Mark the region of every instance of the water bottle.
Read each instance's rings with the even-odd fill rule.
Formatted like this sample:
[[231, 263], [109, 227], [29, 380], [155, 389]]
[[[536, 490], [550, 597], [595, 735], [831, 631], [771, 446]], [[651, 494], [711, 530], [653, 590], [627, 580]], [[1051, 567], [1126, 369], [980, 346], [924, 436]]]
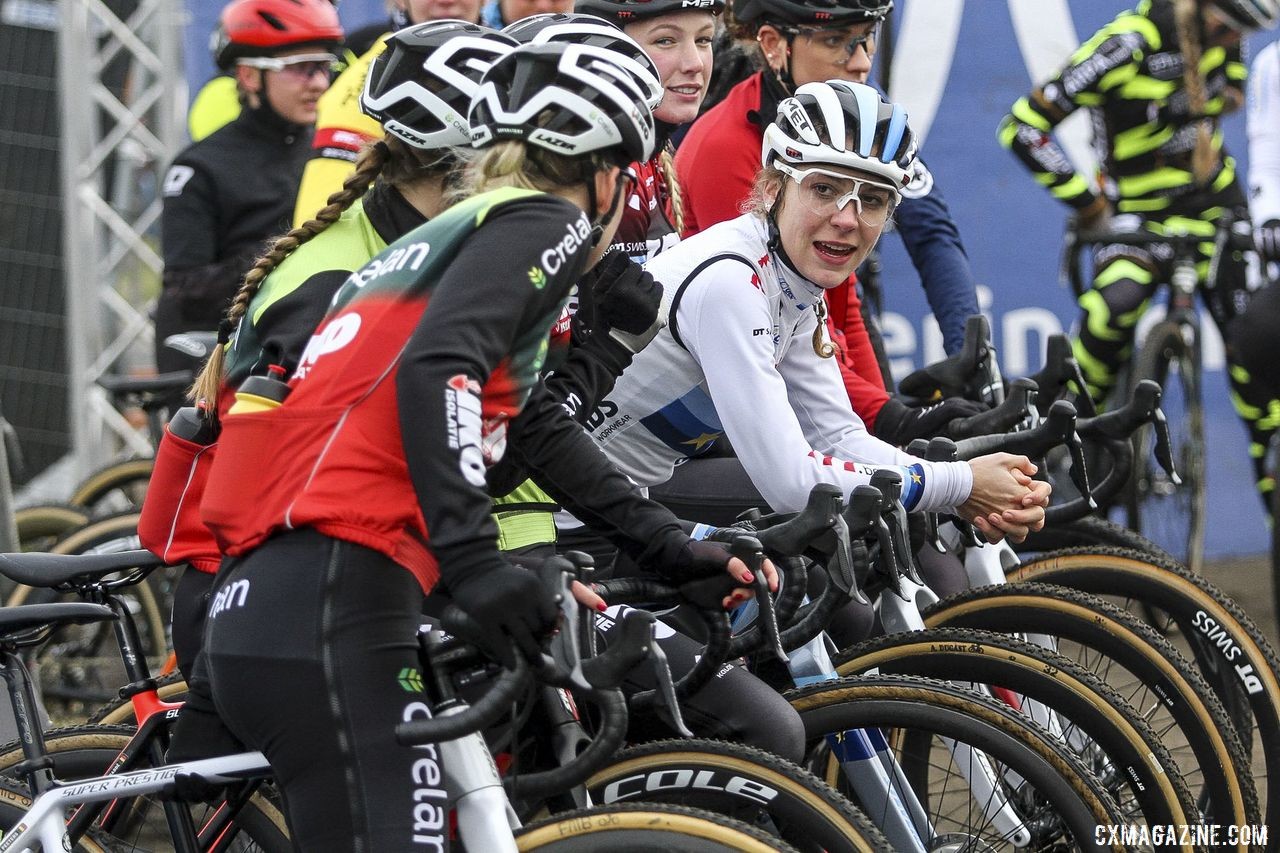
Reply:
[[208, 417], [207, 404], [202, 400], [196, 405], [179, 408], [170, 420], [168, 427], [169, 432], [175, 436], [202, 446], [210, 444], [215, 439], [217, 430], [214, 421]]
[[236, 401], [228, 411], [230, 415], [267, 411], [279, 407], [287, 397], [291, 390], [284, 378], [286, 369], [279, 365], [270, 365], [266, 376], [251, 376], [245, 379], [235, 394]]

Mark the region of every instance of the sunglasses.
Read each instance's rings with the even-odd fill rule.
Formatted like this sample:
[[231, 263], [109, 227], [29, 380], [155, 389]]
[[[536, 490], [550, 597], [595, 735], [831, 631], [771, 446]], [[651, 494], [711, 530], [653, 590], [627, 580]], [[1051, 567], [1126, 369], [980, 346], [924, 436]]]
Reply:
[[339, 61], [337, 56], [327, 53], [307, 54], [287, 58], [273, 57], [253, 57], [240, 59], [237, 64], [263, 70], [285, 73], [303, 80], [309, 80], [318, 73], [322, 73], [331, 78], [336, 70], [335, 66]]
[[873, 56], [877, 48], [877, 43], [883, 21], [877, 20], [866, 34], [851, 35], [847, 30], [798, 26], [779, 28], [788, 37], [804, 36], [808, 44], [834, 64], [841, 65], [847, 64], [860, 47], [864, 50], [869, 58]]

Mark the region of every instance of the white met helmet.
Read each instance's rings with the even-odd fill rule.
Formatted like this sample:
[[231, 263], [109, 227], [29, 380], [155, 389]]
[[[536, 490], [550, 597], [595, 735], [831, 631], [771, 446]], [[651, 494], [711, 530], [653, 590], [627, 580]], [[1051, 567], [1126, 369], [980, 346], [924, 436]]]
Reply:
[[520, 140], [561, 154], [576, 155], [599, 151], [618, 165], [651, 159], [655, 145], [655, 125], [645, 94], [612, 50], [576, 44], [524, 44], [496, 62], [484, 76], [469, 113], [473, 147], [480, 147], [502, 140]]
[[768, 167], [776, 160], [799, 166], [820, 164], [842, 166], [878, 176], [900, 189], [909, 182], [917, 148], [915, 136], [908, 126], [906, 111], [902, 106], [886, 102], [875, 89], [867, 85], [833, 79], [824, 83], [807, 83], [797, 88], [794, 95], [779, 103], [777, 118], [765, 131], [762, 147], [762, 165]]

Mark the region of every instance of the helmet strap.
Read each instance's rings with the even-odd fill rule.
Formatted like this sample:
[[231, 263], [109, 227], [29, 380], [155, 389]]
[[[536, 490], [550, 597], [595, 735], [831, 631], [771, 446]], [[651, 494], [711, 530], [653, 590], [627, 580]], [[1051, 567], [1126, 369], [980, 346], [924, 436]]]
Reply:
[[[628, 170], [624, 168], [619, 173], [616, 179], [613, 195], [607, 212], [601, 217], [593, 221], [591, 232], [591, 245], [594, 249], [603, 237], [604, 225], [613, 218], [627, 193], [627, 186], [629, 175]], [[596, 207], [595, 182], [594, 177], [595, 171], [594, 169], [592, 175], [588, 182], [588, 199], [592, 212]]]
[[790, 269], [795, 269], [795, 265], [791, 262], [782, 243], [780, 232], [776, 220], [776, 214], [782, 204], [782, 196], [785, 191], [785, 178], [783, 184], [779, 189], [778, 195], [768, 212], [766, 216], [768, 237], [767, 248], [770, 253], [774, 255]]
[[791, 72], [792, 52], [791, 47], [795, 36], [787, 35], [785, 40], [786, 48], [783, 67], [779, 70], [774, 70], [774, 76], [780, 86], [787, 97], [793, 96], [796, 86]]

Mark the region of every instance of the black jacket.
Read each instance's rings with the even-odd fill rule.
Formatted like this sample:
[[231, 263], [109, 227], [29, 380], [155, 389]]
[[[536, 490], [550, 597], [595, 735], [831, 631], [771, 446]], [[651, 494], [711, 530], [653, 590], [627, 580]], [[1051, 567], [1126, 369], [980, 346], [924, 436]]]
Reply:
[[164, 179], [162, 220], [163, 290], [156, 311], [157, 362], [161, 370], [175, 369], [163, 346], [164, 337], [179, 331], [216, 329], [242, 278], [270, 239], [288, 230], [301, 174], [310, 155], [312, 128], [287, 123], [269, 109], [245, 110], [232, 122], [179, 154]]

